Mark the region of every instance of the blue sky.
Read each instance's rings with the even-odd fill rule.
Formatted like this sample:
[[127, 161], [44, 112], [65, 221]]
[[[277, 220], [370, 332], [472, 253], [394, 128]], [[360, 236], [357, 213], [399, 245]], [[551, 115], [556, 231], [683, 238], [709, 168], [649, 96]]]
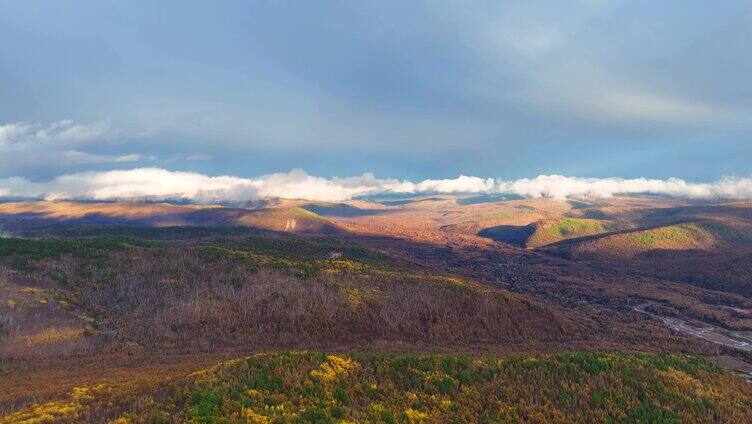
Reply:
[[575, 177], [678, 178], [702, 182], [728, 175], [750, 176], [752, 152], [752, 3], [745, 1], [582, 1], [568, 2], [364, 1], [222, 1], [212, 2], [0, 0], [0, 178], [18, 177], [40, 182], [68, 173], [147, 168], [249, 177], [301, 168], [313, 175], [331, 178], [374, 172], [378, 177], [417, 180], [467, 175], [508, 179], [557, 174]]

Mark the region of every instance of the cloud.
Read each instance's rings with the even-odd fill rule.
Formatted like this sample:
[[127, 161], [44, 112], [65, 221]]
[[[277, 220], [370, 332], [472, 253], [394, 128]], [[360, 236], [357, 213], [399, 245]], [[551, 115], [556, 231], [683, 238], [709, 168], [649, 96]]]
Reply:
[[0, 125], [0, 147], [14, 145], [21, 145], [36, 144], [50, 142], [60, 143], [73, 142], [78, 143], [87, 142], [102, 138], [107, 134], [107, 125], [103, 123], [99, 122], [88, 124], [81, 124], [67, 119], [54, 122], [45, 127], [41, 124], [15, 123]]
[[212, 177], [190, 172], [176, 172], [155, 168], [140, 168], [125, 171], [86, 172], [60, 176], [47, 183], [26, 183], [26, 181], [16, 181], [17, 186], [25, 187], [27, 192], [18, 195], [27, 195], [49, 199], [136, 200], [190, 200], [200, 203], [233, 202], [258, 199], [255, 187], [246, 179], [224, 176]]
[[382, 183], [370, 174], [365, 174], [359, 177], [341, 179], [337, 178], [329, 179], [311, 176], [300, 170], [294, 170], [288, 173], [277, 173], [265, 176], [255, 180], [251, 180], [261, 196], [267, 198], [285, 198], [330, 201], [342, 200], [377, 192], [382, 189]]
[[697, 199], [723, 198], [752, 199], [752, 178], [725, 178], [709, 183], [692, 183], [676, 178], [665, 179], [581, 178], [553, 175], [544, 175], [510, 181], [487, 179], [463, 175], [453, 179], [427, 180], [419, 182], [391, 179], [379, 179], [370, 173], [348, 178], [327, 178], [312, 176], [298, 169], [285, 173], [276, 173], [254, 178], [245, 178], [230, 176], [207, 176], [199, 173], [173, 171], [157, 168], [135, 168], [137, 169], [78, 173], [62, 175], [45, 182], [35, 182], [19, 177], [0, 179], [0, 196], [35, 198], [55, 200], [187, 201], [204, 204], [217, 203], [240, 203], [262, 199], [299, 199], [321, 201], [341, 201], [370, 195], [389, 194], [417, 194], [503, 193], [535, 198], [545, 197], [563, 200], [574, 197], [608, 197], [621, 194], [652, 194]]
[[453, 179], [433, 180], [426, 180], [416, 184], [414, 191], [419, 192], [456, 193], [481, 193], [493, 191], [494, 187], [494, 180], [490, 178], [486, 179], [461, 175], [457, 178]]
[[59, 152], [57, 160], [72, 165], [104, 163], [118, 163], [137, 162], [143, 159], [141, 155], [135, 154], [130, 154], [117, 156], [113, 155], [104, 155], [94, 154], [73, 150], [63, 152]]
[[67, 166], [108, 163], [121, 163], [136, 162], [145, 160], [144, 156], [134, 153], [119, 155], [90, 153], [80, 149], [97, 141], [108, 139], [112, 134], [105, 123], [98, 122], [87, 124], [78, 123], [72, 120], [59, 120], [48, 125], [23, 123], [12, 123], [0, 125], [0, 165], [8, 169], [22, 167]]
[[[603, 125], [616, 129], [638, 129], [647, 124], [666, 129], [675, 129], [750, 123], [748, 107], [737, 99], [707, 94], [731, 92], [724, 85], [743, 76], [734, 70], [727, 72], [727, 79], [714, 79], [706, 69], [712, 61], [702, 60], [711, 50], [701, 48], [699, 43], [687, 44], [687, 40], [712, 39], [706, 32], [719, 20], [717, 14], [706, 10], [692, 12], [706, 14], [708, 19], [702, 26], [690, 25], [691, 20], [678, 20], [675, 26], [666, 27], [663, 22], [670, 9], [657, 11], [647, 16], [637, 7], [628, 6], [621, 1], [584, 1], [568, 2], [524, 2], [510, 5], [506, 3], [473, 5], [466, 2], [432, 2], [429, 7], [451, 28], [458, 30], [460, 40], [485, 59], [482, 65], [487, 72], [466, 82], [467, 90], [498, 104], [511, 104], [527, 107], [537, 118], [527, 123], [531, 129], [543, 122], [562, 117], [572, 125], [584, 128]], [[728, 18], [721, 12], [722, 26], [728, 24]], [[719, 29], [715, 37], [729, 36]], [[726, 48], [733, 49], [733, 41], [727, 40]], [[747, 58], [737, 55], [739, 62], [747, 63]], [[501, 74], [507, 79], [496, 79]]]
[[[571, 197], [608, 197], [619, 194], [639, 194], [644, 193], [682, 197], [695, 198], [721, 197], [714, 187], [720, 183], [706, 184], [691, 184], [679, 179], [671, 179], [663, 180], [639, 178], [635, 179], [607, 178], [578, 178], [555, 175], [542, 175], [532, 179], [523, 179], [507, 182], [500, 181], [495, 189], [499, 192], [512, 193], [532, 198], [548, 197], [558, 199], [565, 199]], [[752, 187], [752, 180], [747, 180], [742, 185], [747, 184]], [[731, 195], [727, 197], [742, 197], [744, 196]]]

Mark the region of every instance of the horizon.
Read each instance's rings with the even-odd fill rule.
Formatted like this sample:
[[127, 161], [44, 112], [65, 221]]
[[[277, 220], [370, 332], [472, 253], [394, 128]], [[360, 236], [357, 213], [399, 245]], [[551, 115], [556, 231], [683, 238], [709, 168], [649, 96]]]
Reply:
[[309, 175], [303, 169], [295, 169], [287, 173], [277, 173], [248, 178], [224, 175], [214, 177], [192, 172], [178, 172], [157, 168], [139, 168], [99, 172], [93, 171], [62, 175], [48, 181], [36, 182], [19, 177], [0, 180], [0, 199], [112, 201], [160, 201], [202, 204], [239, 204], [264, 200], [280, 199], [337, 202], [381, 196], [462, 195], [513, 195], [522, 198], [550, 198], [563, 201], [575, 198], [607, 198], [618, 195], [650, 195], [697, 200], [752, 200], [752, 178], [726, 177], [706, 183], [695, 183], [675, 178], [664, 179], [580, 178], [557, 175], [540, 175], [534, 178], [507, 180], [460, 175], [451, 179], [429, 179], [415, 182], [407, 180], [381, 179], [370, 173], [344, 178], [327, 178]]

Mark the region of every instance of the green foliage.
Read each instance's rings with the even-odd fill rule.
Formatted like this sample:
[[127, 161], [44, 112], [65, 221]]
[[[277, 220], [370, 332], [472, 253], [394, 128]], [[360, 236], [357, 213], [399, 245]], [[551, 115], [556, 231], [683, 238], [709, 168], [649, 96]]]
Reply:
[[108, 252], [121, 251], [127, 248], [136, 246], [143, 247], [157, 247], [159, 244], [142, 240], [119, 237], [101, 237], [90, 239], [38, 239], [0, 238], [0, 259], [9, 258], [9, 266], [17, 271], [30, 272], [37, 269], [36, 262], [47, 259], [57, 259], [63, 256], [71, 256], [86, 264], [90, 271], [103, 267]]
[[536, 230], [529, 238], [526, 244], [529, 247], [538, 247], [566, 239], [586, 236], [603, 233], [610, 229], [606, 222], [598, 220], [567, 217], [563, 217], [551, 222], [538, 224]]
[[124, 237], [96, 237], [98, 238], [75, 239], [59, 239], [55, 238], [45, 239], [0, 238], [0, 257], [15, 256], [24, 256], [30, 259], [37, 260], [59, 257], [68, 254], [80, 256], [87, 256], [95, 254], [100, 251], [121, 250], [129, 246], [156, 247], [162, 245], [157, 243], [143, 240]]
[[554, 225], [547, 228], [548, 233], [552, 235], [559, 236], [563, 238], [567, 238], [590, 234], [594, 234], [605, 231], [606, 227], [604, 223], [600, 221], [592, 219], [584, 219], [567, 217], [563, 217]]
[[[701, 358], [681, 355], [569, 353], [552, 356], [518, 355], [502, 358], [478, 358], [437, 355], [421, 356], [372, 352], [347, 355], [326, 355], [317, 351], [263, 353], [225, 363], [159, 389], [160, 399], [147, 391], [128, 398], [134, 404], [144, 404], [144, 399], [157, 399], [147, 413], [152, 417], [169, 417], [169, 422], [214, 423], [299, 423], [378, 422], [385, 423], [440, 422], [561, 422], [664, 423], [726, 421], [748, 417], [752, 412], [752, 391], [745, 382]], [[104, 396], [88, 401], [89, 408], [113, 404], [113, 399]], [[102, 391], [120, 396], [122, 392]]]
[[0, 238], [0, 257], [17, 256], [24, 256], [30, 259], [37, 260], [48, 258], [55, 258], [64, 254], [81, 253], [84, 247], [81, 243], [72, 241], [57, 239], [30, 240], [26, 239], [7, 238]]
[[729, 240], [730, 235], [723, 236], [713, 224], [698, 222], [691, 222], [637, 230], [606, 235], [592, 240], [585, 240], [572, 246], [567, 247], [569, 255], [611, 259], [618, 259], [631, 258], [647, 252], [665, 250], [708, 250], [717, 245], [720, 241]]
[[634, 424], [663, 423], [670, 424], [679, 424], [682, 422], [679, 416], [673, 412], [667, 409], [658, 406], [649, 400], [641, 402], [637, 405], [628, 411], [627, 415], [623, 422]]
[[[228, 237], [228, 230], [219, 228], [160, 229], [152, 229], [157, 237], [178, 238], [199, 234], [210, 237], [196, 240], [185, 247], [194, 246], [204, 262], [223, 262], [229, 265], [239, 265], [251, 272], [264, 268], [287, 270], [299, 277], [308, 278], [323, 271], [333, 271], [363, 273], [383, 271], [403, 273], [405, 265], [381, 253], [353, 245], [325, 239], [311, 239], [293, 236], [250, 235], [259, 231], [250, 232], [240, 229], [240, 234], [247, 234], [242, 237]], [[147, 240], [139, 237], [146, 236], [142, 229], [126, 227], [122, 228], [117, 227], [109, 229], [75, 229], [59, 230], [66, 234], [94, 236], [85, 238], [64, 238], [30, 239], [0, 238], [0, 259], [7, 257], [10, 268], [27, 273], [36, 270], [38, 261], [66, 257], [76, 258], [83, 270], [83, 277], [94, 275], [108, 266], [107, 261], [111, 253], [131, 248], [145, 248], [163, 250], [178, 247], [178, 242], [170, 242]], [[341, 254], [335, 259], [330, 258], [332, 253]]]
[[[361, 274], [379, 272], [390, 272], [403, 273], [407, 272], [403, 264], [384, 254], [352, 245], [324, 239], [313, 239], [291, 236], [281, 238], [271, 237], [252, 236], [233, 240], [220, 239], [210, 240], [209, 243], [204, 242], [197, 248], [204, 261], [223, 261], [236, 264], [241, 264], [251, 270], [270, 268], [288, 270], [298, 277], [307, 278], [324, 271], [347, 272]], [[462, 284], [455, 282], [454, 286], [463, 290]], [[332, 253], [342, 254], [337, 258], [331, 258]]]
[[221, 412], [220, 406], [221, 402], [221, 398], [214, 390], [208, 389], [203, 389], [195, 388], [192, 393], [189, 400], [188, 405], [187, 417], [192, 421], [198, 423], [214, 423], [216, 417], [220, 416]]
[[34, 271], [36, 268], [27, 258], [23, 257], [15, 257], [10, 260], [9, 266], [13, 269], [17, 271], [26, 272]]
[[626, 235], [625, 240], [628, 244], [632, 244], [644, 248], [654, 248], [659, 247], [664, 244], [670, 244], [680, 246], [693, 243], [697, 237], [696, 226], [692, 224], [677, 225], [657, 228], [648, 230], [633, 232]]

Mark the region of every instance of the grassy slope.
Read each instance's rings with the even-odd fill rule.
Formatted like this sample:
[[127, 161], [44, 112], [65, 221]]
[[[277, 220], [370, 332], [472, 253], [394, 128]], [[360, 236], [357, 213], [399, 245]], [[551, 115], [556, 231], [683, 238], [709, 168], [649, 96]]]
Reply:
[[592, 235], [607, 232], [609, 229], [608, 225], [603, 221], [592, 219], [565, 217], [553, 220], [540, 222], [535, 225], [534, 231], [527, 241], [525, 246], [534, 248], [542, 246], [562, 240]]
[[604, 259], [628, 259], [647, 252], [657, 250], [706, 250], [712, 248], [718, 241], [718, 236], [699, 223], [684, 223], [679, 224], [615, 234], [593, 239], [584, 240], [566, 247], [573, 256], [577, 257], [581, 256]]
[[373, 353], [327, 355], [319, 352], [305, 351], [261, 354], [228, 362], [175, 381], [115, 387], [101, 385], [76, 388], [65, 398], [34, 406], [2, 419], [0, 423], [67, 422], [94, 422], [285, 423], [317, 422], [322, 423], [376, 422], [380, 423], [549, 422], [697, 423], [706, 422], [744, 422], [752, 413], [752, 386], [701, 358], [676, 355], [570, 353], [553, 356], [515, 356], [503, 358], [481, 358]]
[[329, 234], [336, 233], [341, 231], [338, 227], [322, 217], [311, 211], [298, 207], [293, 207], [289, 208], [274, 208], [264, 209], [246, 212], [238, 221], [244, 225], [278, 231], [287, 231], [302, 234]]

